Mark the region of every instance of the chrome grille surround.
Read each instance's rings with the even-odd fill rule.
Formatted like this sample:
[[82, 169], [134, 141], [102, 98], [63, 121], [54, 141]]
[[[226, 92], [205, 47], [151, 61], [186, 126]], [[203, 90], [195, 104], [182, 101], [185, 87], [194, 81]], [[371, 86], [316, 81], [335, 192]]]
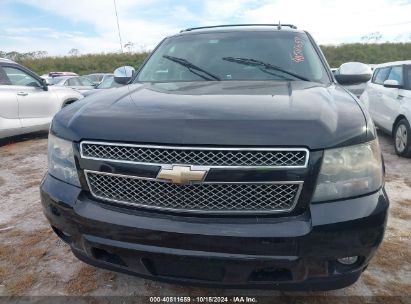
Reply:
[[269, 168], [306, 168], [309, 160], [309, 151], [304, 148], [229, 148], [191, 147], [169, 146], [143, 145], [86, 141], [80, 143], [80, 149], [81, 157], [87, 159], [100, 160], [148, 165], [155, 165], [168, 166], [180, 164], [195, 167], [244, 168], [262, 167]]
[[132, 206], [169, 211], [223, 214], [244, 213], [272, 213], [289, 212], [294, 209], [301, 191], [303, 182], [270, 182], [252, 183], [242, 182], [224, 183], [206, 182], [181, 186], [152, 178], [148, 178], [84, 170], [89, 188], [93, 196], [106, 201]]

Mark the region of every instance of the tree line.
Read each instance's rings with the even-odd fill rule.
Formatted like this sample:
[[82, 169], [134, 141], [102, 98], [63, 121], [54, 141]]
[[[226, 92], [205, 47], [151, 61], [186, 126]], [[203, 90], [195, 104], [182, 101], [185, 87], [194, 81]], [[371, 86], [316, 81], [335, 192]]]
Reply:
[[411, 43], [380, 43], [376, 44], [366, 43], [357, 43], [353, 44], [345, 44], [337, 46], [320, 46], [330, 66], [335, 68], [339, 67], [343, 62], [356, 61], [371, 64], [378, 64], [388, 62], [406, 60], [411, 60]]
[[[68, 71], [75, 72], [79, 74], [87, 74], [97, 72], [112, 72], [116, 67], [128, 65], [138, 68], [144, 60], [148, 54], [147, 52], [139, 53], [117, 53], [91, 54], [81, 55], [77, 52], [72, 52], [70, 56], [54, 57], [50, 56], [44, 51], [38, 51], [26, 53], [12, 52], [4, 52], [0, 51], [0, 57], [8, 58], [18, 62], [31, 69], [41, 75], [53, 71]], [[320, 46], [331, 67], [339, 67], [342, 63], [352, 61], [374, 64], [400, 60], [411, 60], [411, 43], [357, 43], [353, 44], [344, 44], [336, 46], [326, 45]]]
[[53, 71], [63, 71], [74, 72], [83, 75], [98, 72], [111, 73], [118, 67], [128, 65], [136, 68], [141, 65], [145, 58], [147, 57], [148, 53], [109, 53], [105, 54], [90, 54], [74, 56], [52, 57], [34, 58], [29, 56], [25, 57], [24, 56], [14, 60], [41, 75]]

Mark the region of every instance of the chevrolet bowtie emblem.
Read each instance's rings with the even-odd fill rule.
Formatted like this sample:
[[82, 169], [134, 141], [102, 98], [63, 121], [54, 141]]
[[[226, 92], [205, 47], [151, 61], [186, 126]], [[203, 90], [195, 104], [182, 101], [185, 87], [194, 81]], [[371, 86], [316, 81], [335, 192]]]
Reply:
[[166, 169], [162, 168], [158, 174], [157, 178], [171, 181], [172, 183], [177, 184], [184, 185], [189, 184], [192, 182], [198, 182], [203, 180], [207, 172], [208, 171], [202, 170], [193, 170], [188, 166], [173, 166], [172, 169]]

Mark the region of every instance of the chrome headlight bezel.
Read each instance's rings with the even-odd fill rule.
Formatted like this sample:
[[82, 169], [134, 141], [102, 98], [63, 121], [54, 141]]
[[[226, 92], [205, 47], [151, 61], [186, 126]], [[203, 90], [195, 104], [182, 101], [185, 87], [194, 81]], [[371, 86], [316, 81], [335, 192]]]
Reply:
[[369, 142], [357, 145], [325, 150], [324, 153], [321, 167], [312, 201], [319, 202], [343, 199], [364, 195], [375, 192], [383, 186], [383, 169], [382, 160], [378, 139]]
[[56, 136], [50, 132], [48, 139], [48, 173], [54, 177], [65, 182], [75, 186], [80, 187], [80, 183], [75, 162], [73, 150], [73, 143], [69, 141]]

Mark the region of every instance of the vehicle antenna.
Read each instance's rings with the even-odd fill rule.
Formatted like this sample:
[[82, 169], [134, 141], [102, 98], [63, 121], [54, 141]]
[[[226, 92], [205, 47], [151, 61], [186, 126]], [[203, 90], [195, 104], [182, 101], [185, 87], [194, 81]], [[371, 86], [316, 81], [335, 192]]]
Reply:
[[116, 18], [118, 30], [119, 42], [120, 42], [121, 52], [124, 53], [123, 48], [121, 35], [119, 22], [117, 10], [116, 0], [112, 0], [114, 1], [114, 5]]

